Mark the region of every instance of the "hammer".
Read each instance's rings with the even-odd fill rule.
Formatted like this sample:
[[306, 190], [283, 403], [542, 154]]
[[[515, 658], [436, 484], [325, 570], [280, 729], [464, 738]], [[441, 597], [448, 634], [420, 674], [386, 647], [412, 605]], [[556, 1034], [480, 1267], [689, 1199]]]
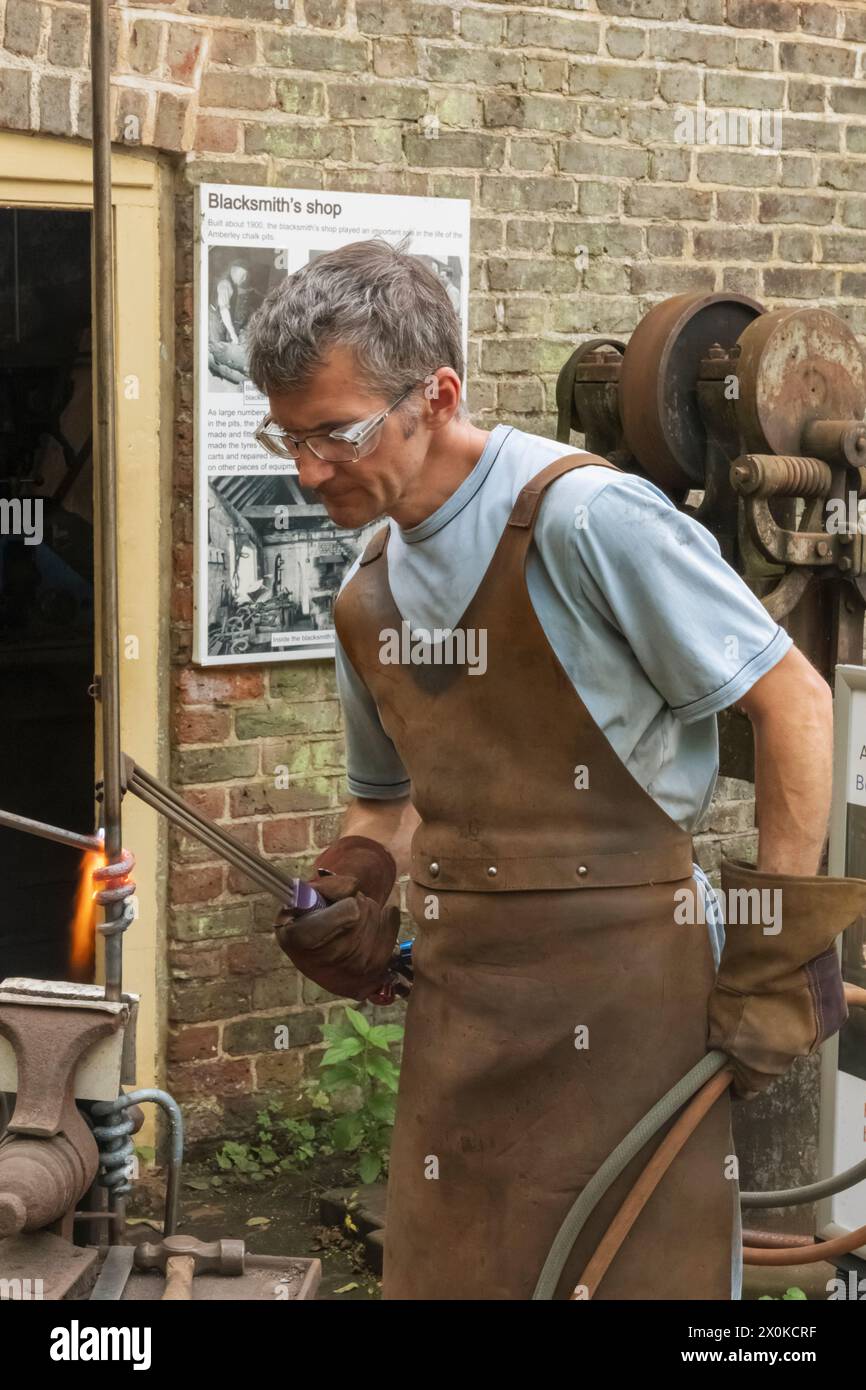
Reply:
[[224, 1239], [207, 1243], [187, 1235], [172, 1235], [157, 1243], [142, 1243], [136, 1247], [134, 1261], [136, 1269], [156, 1269], [165, 1273], [166, 1280], [162, 1300], [190, 1300], [192, 1296], [192, 1281], [195, 1275], [206, 1272], [235, 1276], [243, 1274], [245, 1263], [245, 1242], [237, 1239]]

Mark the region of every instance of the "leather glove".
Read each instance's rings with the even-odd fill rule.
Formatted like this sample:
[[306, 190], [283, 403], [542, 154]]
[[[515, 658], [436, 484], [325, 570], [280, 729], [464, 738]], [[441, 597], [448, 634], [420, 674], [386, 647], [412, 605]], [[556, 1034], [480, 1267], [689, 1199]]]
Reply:
[[840, 1028], [848, 1016], [835, 939], [866, 911], [866, 879], [807, 877], [762, 873], [741, 862], [722, 860], [721, 877], [726, 914], [725, 943], [715, 987], [709, 997], [709, 1046], [729, 1053], [734, 1069], [734, 1094], [745, 1100], [756, 1096], [789, 1068], [795, 1057], [809, 1055]]
[[362, 836], [341, 837], [314, 861], [319, 876], [309, 882], [326, 901], [326, 906], [307, 912], [298, 919], [290, 908], [282, 910], [273, 928], [280, 946], [304, 975], [335, 995], [362, 1001], [382, 987], [396, 943], [400, 919], [399, 907], [385, 905], [396, 880], [396, 865], [390, 853], [380, 843]]

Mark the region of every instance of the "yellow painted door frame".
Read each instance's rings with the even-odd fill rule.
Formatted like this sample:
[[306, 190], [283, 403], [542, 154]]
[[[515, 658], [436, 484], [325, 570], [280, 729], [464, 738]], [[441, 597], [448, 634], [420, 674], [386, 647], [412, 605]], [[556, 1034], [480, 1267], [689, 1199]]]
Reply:
[[[169, 752], [169, 617], [171, 545], [171, 464], [173, 429], [173, 267], [170, 180], [157, 155], [114, 153], [112, 160], [116, 294], [117, 433], [121, 679], [121, 732], [123, 749], [159, 777], [166, 777]], [[141, 995], [137, 1040], [137, 1085], [160, 1085], [164, 1068], [166, 951], [165, 947], [167, 832], [161, 818], [130, 795], [123, 802], [123, 843], [135, 853], [138, 916], [124, 937], [124, 989]], [[92, 209], [91, 148], [55, 138], [0, 132], [0, 207]], [[138, 1143], [152, 1141], [151, 1115]], [[100, 658], [97, 627], [96, 662]]]

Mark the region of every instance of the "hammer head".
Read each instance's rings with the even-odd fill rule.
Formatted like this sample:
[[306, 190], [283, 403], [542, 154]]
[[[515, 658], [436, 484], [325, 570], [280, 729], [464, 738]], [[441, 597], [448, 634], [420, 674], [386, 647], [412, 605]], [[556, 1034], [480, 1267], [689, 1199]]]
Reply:
[[206, 1272], [235, 1276], [243, 1274], [245, 1259], [245, 1241], [234, 1239], [224, 1239], [211, 1242], [203, 1242], [191, 1236], [175, 1234], [155, 1243], [147, 1242], [136, 1246], [134, 1261], [135, 1267], [144, 1270], [153, 1269], [164, 1273], [169, 1259], [178, 1256], [187, 1256], [195, 1261], [195, 1275]]

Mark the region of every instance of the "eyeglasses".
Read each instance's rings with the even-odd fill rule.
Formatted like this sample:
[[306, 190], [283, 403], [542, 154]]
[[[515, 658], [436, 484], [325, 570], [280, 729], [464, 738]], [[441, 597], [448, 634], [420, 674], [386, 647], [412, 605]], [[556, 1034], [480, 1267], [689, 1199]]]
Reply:
[[315, 457], [328, 463], [346, 463], [355, 462], [371, 453], [376, 445], [379, 431], [390, 414], [421, 382], [415, 382], [388, 407], [357, 423], [325, 433], [297, 436], [285, 431], [268, 428], [275, 423], [270, 413], [266, 415], [253, 435], [261, 446], [278, 457], [296, 460], [300, 457], [300, 446], [304, 444]]

